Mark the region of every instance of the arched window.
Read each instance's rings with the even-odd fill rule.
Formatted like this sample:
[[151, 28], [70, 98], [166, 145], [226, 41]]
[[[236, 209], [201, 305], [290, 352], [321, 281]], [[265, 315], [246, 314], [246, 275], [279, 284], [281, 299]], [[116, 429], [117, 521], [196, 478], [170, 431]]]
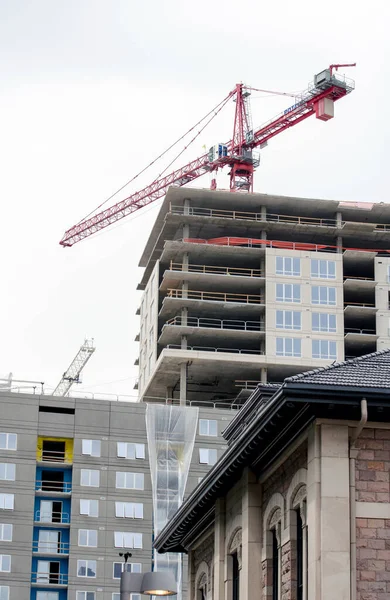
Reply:
[[236, 529], [231, 537], [227, 550], [228, 554], [228, 566], [229, 574], [232, 583], [231, 600], [239, 600], [240, 596], [240, 577], [242, 553], [242, 532], [241, 528]]

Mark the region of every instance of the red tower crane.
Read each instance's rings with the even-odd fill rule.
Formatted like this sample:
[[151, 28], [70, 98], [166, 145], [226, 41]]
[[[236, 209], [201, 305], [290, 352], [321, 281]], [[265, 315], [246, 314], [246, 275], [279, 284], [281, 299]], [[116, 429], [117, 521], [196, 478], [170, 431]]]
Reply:
[[[264, 147], [270, 139], [287, 129], [314, 115], [321, 120], [326, 121], [334, 117], [334, 102], [354, 90], [354, 81], [337, 74], [338, 68], [356, 66], [356, 63], [333, 65], [314, 76], [314, 80], [304, 92], [295, 96], [295, 103], [276, 117], [255, 130], [252, 127], [249, 99], [251, 88], [239, 83], [219, 105], [212, 118], [233, 98], [236, 103], [232, 140], [225, 144], [218, 144], [210, 148], [209, 152], [167, 175], [159, 178], [146, 187], [112, 206], [92, 216], [81, 221], [66, 231], [60, 243], [64, 247], [71, 246], [76, 243], [140, 209], [165, 195], [170, 185], [182, 186], [209, 172], [215, 172], [227, 166], [230, 168], [230, 191], [235, 192], [253, 192], [253, 174], [260, 161], [259, 154], [253, 150]], [[216, 178], [211, 183], [211, 189], [216, 189]]]

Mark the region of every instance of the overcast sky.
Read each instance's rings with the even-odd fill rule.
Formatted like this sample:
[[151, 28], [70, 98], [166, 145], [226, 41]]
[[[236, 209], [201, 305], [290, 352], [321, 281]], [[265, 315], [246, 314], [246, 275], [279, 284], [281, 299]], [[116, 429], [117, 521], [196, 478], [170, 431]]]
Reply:
[[[1, 249], [0, 288], [0, 378], [12, 371], [15, 378], [44, 381], [54, 387], [86, 336], [95, 338], [97, 350], [85, 370], [81, 389], [133, 395], [138, 345], [133, 341], [140, 327], [135, 312], [140, 302], [140, 293], [135, 291], [142, 271], [136, 266], [161, 202], [66, 250], [58, 245], [64, 231], [84, 217], [227, 95], [239, 80], [255, 87], [288, 92], [304, 89], [315, 73], [335, 62], [358, 62], [358, 67], [344, 72], [356, 80], [356, 91], [335, 105], [336, 118], [326, 124], [312, 118], [272, 140], [262, 154], [262, 163], [255, 176], [255, 191], [359, 201], [389, 202], [389, 163], [390, 129], [388, 115], [390, 92], [388, 73], [390, 38], [388, 34], [389, 1], [374, 0], [370, 3], [345, 0], [320, 3], [309, 0], [226, 0], [222, 2], [165, 0], [0, 0], [0, 239]], [[212, 128], [197, 139], [188, 158], [203, 154], [203, 147], [231, 138], [233, 104]], [[252, 96], [253, 125], [258, 126], [292, 103], [288, 98]], [[158, 175], [157, 167], [117, 197], [118, 201]], [[198, 181], [199, 187], [209, 187], [207, 177]]]

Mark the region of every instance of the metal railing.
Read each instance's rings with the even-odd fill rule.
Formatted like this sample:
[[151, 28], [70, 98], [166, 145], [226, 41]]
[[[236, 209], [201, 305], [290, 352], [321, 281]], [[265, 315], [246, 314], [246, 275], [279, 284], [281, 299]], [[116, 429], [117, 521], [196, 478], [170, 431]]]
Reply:
[[222, 320], [209, 318], [187, 317], [176, 316], [168, 321], [163, 326], [182, 326], [204, 328], [208, 328], [230, 330], [255, 331], [261, 332], [265, 331], [265, 326], [264, 322], [256, 321], [226, 320]]
[[[285, 215], [269, 213], [264, 214], [256, 212], [217, 209], [191, 206], [187, 207], [171, 205], [170, 210], [171, 214], [229, 219], [238, 220], [248, 220], [260, 222], [273, 222], [290, 224], [311, 225], [326, 227], [338, 227], [337, 219], [322, 218], [302, 216], [292, 215]], [[341, 228], [345, 222], [341, 220], [340, 224]]]
[[33, 572], [31, 574], [31, 582], [33, 583], [45, 585], [68, 585], [68, 574], [60, 573]]
[[261, 382], [258, 380], [235, 380], [235, 386], [245, 390], [254, 390]]
[[33, 553], [50, 554], [68, 554], [70, 545], [69, 542], [47, 541], [35, 540], [32, 544], [32, 549]]
[[191, 290], [173, 289], [168, 289], [167, 297], [173, 298], [202, 300], [215, 301], [230, 302], [252, 304], [263, 304], [265, 299], [263, 295], [239, 294], [219, 292]]
[[357, 302], [345, 301], [344, 303], [344, 307], [350, 306], [354, 307], [358, 307], [375, 308], [375, 303], [367, 303]]
[[50, 514], [37, 510], [35, 514], [35, 521], [38, 522], [50, 524], [58, 524], [56, 523], [65, 524], [70, 524], [70, 515], [65, 512], [58, 512], [54, 511]]
[[227, 348], [223, 347], [188, 346], [184, 348], [180, 345], [173, 344], [169, 344], [165, 347], [168, 349], [175, 349], [195, 351], [220, 352], [232, 353], [236, 354], [259, 355], [263, 355], [266, 353], [262, 350], [250, 349]]
[[360, 335], [376, 335], [376, 330], [374, 329], [368, 329], [350, 328], [345, 328], [344, 331], [345, 334], [350, 333], [356, 333]]
[[254, 269], [234, 267], [220, 266], [204, 265], [190, 264], [178, 263], [170, 261], [170, 271], [181, 271], [205, 274], [217, 274], [250, 277], [263, 277], [264, 273], [259, 269]]
[[367, 281], [375, 281], [375, 278], [373, 277], [360, 277], [353, 275], [344, 275], [343, 277], [344, 281], [347, 280]]
[[43, 448], [38, 454], [38, 461], [45, 462], [49, 462], [66, 463], [70, 464], [72, 461], [72, 453], [65, 451], [60, 451], [48, 450]]
[[41, 491], [61, 493], [65, 493], [69, 494], [72, 490], [72, 486], [71, 482], [65, 482], [50, 480], [36, 480], [36, 491]]

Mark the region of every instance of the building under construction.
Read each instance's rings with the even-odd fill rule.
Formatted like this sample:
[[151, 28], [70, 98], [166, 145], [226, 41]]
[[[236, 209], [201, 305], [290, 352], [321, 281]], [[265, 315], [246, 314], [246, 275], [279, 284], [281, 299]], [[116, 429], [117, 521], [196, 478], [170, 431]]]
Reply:
[[390, 248], [390, 205], [276, 196], [263, 194], [238, 194], [225, 191], [171, 187], [165, 197], [140, 261], [145, 270], [138, 289], [144, 290], [140, 306], [139, 394], [140, 399], [152, 402], [166, 398], [173, 403], [190, 404], [203, 400], [218, 405], [242, 400], [248, 390], [260, 382], [282, 382], [285, 377], [389, 346]]

